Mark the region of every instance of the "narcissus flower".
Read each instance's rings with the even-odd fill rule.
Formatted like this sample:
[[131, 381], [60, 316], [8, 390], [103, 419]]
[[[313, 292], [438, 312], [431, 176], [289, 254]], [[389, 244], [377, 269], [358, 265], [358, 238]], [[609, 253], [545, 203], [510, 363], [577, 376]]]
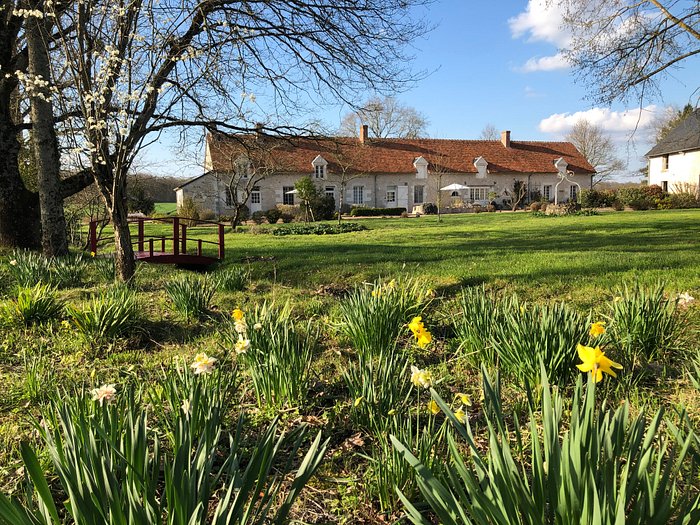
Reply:
[[615, 362], [606, 357], [603, 351], [598, 347], [593, 348], [578, 344], [577, 351], [582, 363], [576, 366], [583, 372], [589, 372], [593, 375], [595, 382], [599, 382], [602, 378], [603, 372], [614, 377], [618, 377], [612, 368], [622, 369], [622, 365]]
[[356, 407], [360, 405], [363, 401], [364, 400], [364, 396], [359, 396], [361, 397], [356, 398], [353, 404], [354, 407]]
[[464, 424], [466, 421], [466, 414], [463, 409], [460, 408], [454, 412], [455, 417], [456, 417], [459, 422]]
[[105, 384], [98, 388], [91, 390], [92, 398], [95, 401], [99, 401], [101, 407], [105, 401], [109, 404], [116, 396], [116, 389], [114, 384]]
[[466, 406], [471, 406], [471, 401], [469, 395], [464, 393], [458, 393], [455, 395], [455, 399], [459, 401], [462, 404]]
[[207, 356], [205, 353], [200, 353], [195, 356], [195, 360], [190, 366], [193, 370], [195, 375], [204, 374], [209, 374], [214, 370], [217, 359], [212, 357]]
[[606, 323], [603, 321], [599, 321], [592, 324], [589, 333], [591, 337], [597, 337], [605, 333], [606, 332], [605, 325]]
[[412, 331], [415, 338], [420, 348], [425, 348], [432, 340], [432, 336], [430, 332], [425, 329], [421, 316], [415, 316], [412, 320], [408, 325], [409, 329]]
[[235, 309], [234, 309], [232, 313], [232, 318], [233, 316], [234, 320], [239, 321], [243, 320], [244, 316], [244, 312], [241, 309], [237, 308]]
[[428, 403], [427, 405], [428, 409], [433, 415], [437, 415], [440, 411], [440, 409], [436, 401], [431, 399]]
[[254, 330], [258, 331], [262, 329], [262, 324], [260, 323], [255, 323], [253, 327], [254, 329]]
[[417, 387], [428, 388], [432, 386], [433, 380], [431, 372], [424, 370], [419, 369], [415, 366], [411, 366], [411, 382]]
[[239, 338], [234, 347], [235, 352], [238, 354], [245, 354], [250, 348], [250, 340], [240, 337]]
[[683, 292], [685, 293], [679, 293], [676, 297], [677, 305], [683, 307], [687, 306], [695, 300], [696, 299], [687, 292]]

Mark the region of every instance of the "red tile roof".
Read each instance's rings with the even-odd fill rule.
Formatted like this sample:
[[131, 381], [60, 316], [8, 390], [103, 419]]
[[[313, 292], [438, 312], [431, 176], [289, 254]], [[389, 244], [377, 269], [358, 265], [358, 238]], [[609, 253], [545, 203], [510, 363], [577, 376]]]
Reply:
[[415, 172], [413, 162], [422, 155], [431, 165], [433, 171], [436, 165], [444, 167], [443, 172], [458, 173], [477, 173], [474, 162], [481, 155], [488, 163], [489, 173], [558, 173], [553, 163], [562, 156], [575, 174], [593, 174], [595, 170], [570, 142], [512, 141], [507, 149], [500, 141], [436, 139], [370, 139], [364, 144], [353, 138], [322, 138], [318, 139], [301, 137], [286, 139], [263, 137], [257, 140], [249, 136], [235, 139], [221, 135], [209, 135], [207, 139], [210, 150], [213, 171], [228, 171], [244, 150], [243, 145], [246, 141], [269, 152], [276, 170], [282, 172], [312, 173], [311, 162], [320, 154], [328, 163], [328, 169], [332, 172], [338, 172], [344, 165], [349, 173], [363, 173], [402, 174]]

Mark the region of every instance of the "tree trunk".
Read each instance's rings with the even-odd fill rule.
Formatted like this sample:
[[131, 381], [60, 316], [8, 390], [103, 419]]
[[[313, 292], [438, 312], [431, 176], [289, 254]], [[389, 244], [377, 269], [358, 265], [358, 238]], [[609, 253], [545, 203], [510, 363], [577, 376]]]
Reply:
[[40, 220], [38, 195], [27, 190], [21, 178], [18, 166], [18, 155], [20, 147], [17, 138], [17, 130], [12, 119], [10, 104], [10, 97], [5, 97], [0, 94], [0, 246], [21, 248], [38, 249], [40, 245]]
[[[34, 87], [31, 93], [32, 140], [37, 164], [39, 197], [41, 217], [41, 242], [44, 256], [59, 256], [68, 254], [68, 247], [60, 178], [60, 161], [50, 89], [47, 85]], [[49, 59], [45, 44], [48, 39], [42, 20], [35, 17], [28, 17], [26, 35], [29, 54], [29, 72], [35, 78], [49, 81], [51, 77]], [[43, 2], [32, 2], [34, 9], [41, 9]]]
[[126, 282], [130, 281], [135, 272], [135, 257], [132, 244], [128, 221], [128, 214], [125, 205], [121, 201], [116, 201], [110, 216], [115, 236], [115, 265], [116, 277], [121, 281]]

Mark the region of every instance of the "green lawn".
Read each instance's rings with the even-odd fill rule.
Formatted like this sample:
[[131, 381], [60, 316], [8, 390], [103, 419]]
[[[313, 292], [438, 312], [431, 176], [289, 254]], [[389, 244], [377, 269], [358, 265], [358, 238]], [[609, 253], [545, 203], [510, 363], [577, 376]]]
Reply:
[[174, 215], [177, 211], [177, 204], [173, 202], [167, 202], [163, 203], [156, 203], [154, 213], [160, 215]]

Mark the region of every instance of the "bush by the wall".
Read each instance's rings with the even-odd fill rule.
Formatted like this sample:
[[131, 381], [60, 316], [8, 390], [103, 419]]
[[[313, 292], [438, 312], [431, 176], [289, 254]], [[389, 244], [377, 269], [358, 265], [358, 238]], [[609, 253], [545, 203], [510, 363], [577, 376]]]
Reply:
[[587, 189], [581, 191], [580, 200], [582, 207], [587, 208], [611, 207], [616, 197], [616, 192], [612, 190], [603, 190]]
[[272, 234], [276, 236], [297, 235], [309, 235], [313, 234], [320, 235], [327, 235], [344, 233], [367, 230], [365, 226], [355, 223], [343, 223], [339, 224], [327, 224], [323, 223], [307, 224], [296, 224], [291, 226], [279, 227], [272, 230]]
[[403, 213], [407, 211], [406, 208], [400, 207], [402, 208], [353, 208], [350, 213], [351, 216], [361, 217], [376, 216], [399, 216]]
[[678, 209], [695, 208], [700, 207], [700, 199], [695, 195], [691, 193], [673, 193], [668, 195], [667, 199], [669, 200], [671, 208]]
[[437, 214], [438, 210], [437, 205], [433, 203], [425, 203], [423, 206], [423, 210], [426, 215], [433, 215]]
[[311, 205], [315, 220], [329, 220], [333, 219], [334, 214], [336, 211], [336, 205], [334, 197], [327, 195], [322, 195], [311, 202]]
[[645, 210], [652, 209], [656, 207], [653, 197], [648, 194], [642, 187], [638, 188], [622, 188], [617, 191], [617, 196], [620, 203], [633, 209], [634, 210]]
[[251, 216], [251, 220], [256, 224], [261, 224], [266, 218], [266, 212], [260, 211], [255, 211]]
[[270, 209], [265, 212], [265, 216], [267, 219], [268, 223], [272, 224], [276, 224], [278, 221], [282, 216], [282, 212], [276, 208], [271, 208], [273, 209]]

